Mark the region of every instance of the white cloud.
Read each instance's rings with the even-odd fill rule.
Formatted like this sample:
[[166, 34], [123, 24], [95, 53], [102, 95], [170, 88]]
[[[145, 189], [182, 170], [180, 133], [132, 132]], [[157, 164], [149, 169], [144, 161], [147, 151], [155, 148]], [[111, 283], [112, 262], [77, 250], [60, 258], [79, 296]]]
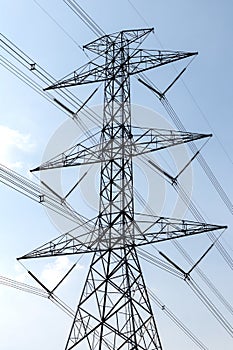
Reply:
[[[73, 265], [72, 263], [67, 256], [60, 256], [52, 263], [47, 264], [41, 274], [41, 279], [46, 286], [46, 287], [51, 288], [55, 287], [56, 284], [61, 280], [71, 267]], [[77, 264], [76, 268], [80, 269], [84, 267], [83, 266], [78, 264]], [[63, 284], [67, 281], [67, 280], [68, 279], [64, 280]]]
[[16, 263], [14, 267], [17, 274], [14, 278], [16, 281], [21, 282], [23, 283], [27, 281], [28, 274], [26, 270], [20, 265]]
[[24, 134], [17, 130], [8, 127], [0, 124], [0, 163], [12, 168], [23, 168], [23, 163], [19, 159], [18, 152], [30, 152], [36, 146], [32, 143], [30, 134]]

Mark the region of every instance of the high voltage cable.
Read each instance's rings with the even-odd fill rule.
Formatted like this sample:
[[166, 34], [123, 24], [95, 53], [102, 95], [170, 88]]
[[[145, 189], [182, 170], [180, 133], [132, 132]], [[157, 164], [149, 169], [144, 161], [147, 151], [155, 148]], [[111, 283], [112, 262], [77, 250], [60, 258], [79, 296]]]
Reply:
[[[215, 318], [223, 327], [230, 336], [233, 337], [233, 329], [231, 325], [227, 320], [226, 318], [213, 303], [203, 290], [194, 280], [194, 279], [189, 276], [184, 275], [180, 274], [175, 275], [175, 273], [173, 274], [177, 277], [182, 278], [198, 297], [211, 313]], [[154, 259], [153, 255], [146, 252], [142, 249], [140, 249], [139, 254], [142, 258], [149, 262], [157, 267], [158, 267], [157, 259]], [[169, 272], [166, 268], [164, 269]], [[231, 310], [232, 312], [232, 307]]]
[[[233, 205], [230, 200], [210, 168], [201, 154], [198, 154], [197, 158], [199, 163], [209, 179], [225, 204], [229, 210], [232, 215], [233, 213]], [[165, 96], [165, 99], [161, 99], [161, 101], [168, 113], [172, 119], [176, 126], [178, 126], [181, 131], [185, 131], [185, 127], [184, 126], [178, 117], [176, 113], [169, 103]], [[191, 142], [188, 146], [194, 154], [197, 150], [197, 149], [195, 144]]]
[[[190, 96], [193, 102], [203, 118], [208, 125], [210, 129], [213, 133], [214, 134], [217, 141], [231, 164], [233, 164], [233, 161], [222, 142], [216, 133], [213, 127], [210, 123], [205, 114], [201, 108], [197, 101], [194, 97], [191, 91], [181, 76], [181, 80], [186, 90]], [[128, 1], [128, 2], [137, 14], [143, 21], [149, 28], [150, 26], [143, 15], [142, 14], [133, 3], [129, 0]], [[159, 44], [162, 49], [164, 49], [163, 45], [158, 36], [153, 32], [154, 37], [155, 37]], [[174, 68], [177, 73], [177, 71], [176, 66], [172, 65]]]
[[[199, 276], [212, 292], [219, 300], [226, 309], [233, 315], [233, 308], [220, 292], [214, 285], [210, 280], [198, 266], [197, 267], [196, 265], [195, 270]], [[172, 242], [181, 254], [191, 266], [194, 266], [194, 261], [191, 257], [187, 252], [177, 240], [173, 240]], [[148, 211], [151, 215], [155, 215], [155, 214], [152, 208], [146, 203], [145, 199], [141, 196], [139, 192], [136, 191], [135, 194], [140, 203], [146, 207]], [[153, 260], [152, 256], [148, 255], [147, 257], [147, 261], [153, 264], [154, 264], [155, 261]], [[144, 259], [146, 254], [144, 251], [144, 257], [142, 256]], [[172, 274], [176, 275], [172, 269]], [[214, 243], [217, 245], [218, 241]], [[152, 247], [157, 250], [154, 246]], [[154, 265], [157, 266], [157, 263]], [[171, 271], [165, 270], [169, 272]], [[216, 236], [215, 239], [216, 241]], [[181, 276], [176, 276], [179, 277]]]
[[152, 254], [151, 254], [142, 248], [138, 248], [138, 255], [144, 260], [148, 262], [161, 269], [165, 270], [165, 271], [170, 273], [179, 278], [182, 278], [183, 280], [183, 274], [176, 269], [171, 266], [172, 265], [168, 263], [163, 260], [156, 257]]
[[92, 220], [87, 220], [83, 215], [79, 214], [65, 201], [61, 202], [57, 197], [52, 194], [47, 190], [42, 191], [41, 187], [23, 176], [17, 173], [3, 165], [0, 164], [0, 181], [8, 186], [21, 193], [33, 200], [52, 210], [60, 215], [62, 215], [68, 219], [75, 222], [76, 224], [87, 227], [92, 228], [91, 224]]
[[83, 51], [82, 47], [79, 44], [63, 27], [63, 26], [59, 24], [59, 22], [54, 19], [55, 18], [51, 16], [47, 10], [46, 12], [46, 10], [38, 1], [34, 0], [33, 0], [36, 5], [53, 21], [63, 32], [64, 33], [68, 36], [71, 41]]
[[[195, 269], [196, 272], [203, 281], [209, 288], [212, 292], [219, 300], [226, 309], [233, 315], [233, 309], [232, 305], [228, 302], [214, 285], [211, 281], [204, 273], [201, 269], [200, 267], [196, 266]], [[185, 250], [181, 245], [180, 243], [175, 240], [173, 242], [177, 249], [189, 264], [192, 266], [194, 265], [194, 261], [191, 257]]]
[[[182, 278], [198, 297], [207, 308], [214, 317], [223, 327], [230, 336], [233, 337], [233, 329], [231, 325], [227, 320], [226, 318], [213, 303], [203, 290], [194, 280], [194, 279], [189, 276], [184, 275], [186, 276], [181, 277], [181, 275], [176, 275], [176, 277]], [[155, 260], [151, 254], [147, 254], [147, 258], [145, 260], [158, 267], [157, 261]], [[145, 253], [142, 248], [140, 253], [139, 251], [139, 253], [143, 259], [144, 257], [144, 253]]]
[[184, 323], [182, 323], [168, 307], [158, 298], [152, 290], [148, 288], [148, 292], [150, 296], [152, 301], [173, 321], [192, 341], [201, 349], [206, 350], [208, 350], [208, 348], [191, 332]]
[[[200, 153], [197, 155], [197, 159], [202, 168], [211, 182], [225, 204], [231, 213], [232, 215], [233, 213], [233, 205], [216, 178], [206, 162], [202, 155]], [[223, 245], [218, 242], [216, 246], [220, 252], [224, 253], [222, 254], [221, 254], [224, 258], [228, 265], [233, 269], [233, 260], [227, 252]], [[192, 142], [192, 145], [187, 144], [193, 152], [194, 154], [197, 150], [196, 146]], [[215, 238], [215, 235], [208, 234], [212, 241], [213, 239], [213, 235]], [[199, 212], [197, 215], [197, 210], [195, 209], [196, 213], [195, 215], [199, 216]], [[185, 127], [180, 128], [184, 131], [185, 131]]]
[[[4, 35], [0, 34], [0, 47], [16, 60], [19, 63], [33, 74], [42, 82], [46, 85], [53, 84], [56, 80], [53, 76], [46, 71], [32, 59], [8, 39]], [[61, 97], [73, 107], [73, 108], [78, 109], [83, 105], [83, 101], [80, 100], [77, 96], [72, 93], [68, 89], [64, 88], [65, 89], [55, 91], [54, 93]], [[89, 107], [84, 107], [85, 112], [84, 115], [90, 118], [94, 121], [98, 120], [100, 118], [98, 114]], [[76, 121], [75, 117], [73, 121]]]
[[84, 11], [78, 3], [74, 0], [63, 0], [70, 8], [88, 27], [96, 36], [104, 36], [105, 34], [105, 33], [101, 27], [88, 15], [86, 11]]
[[[29, 293], [48, 299], [69, 316], [73, 318], [76, 313], [65, 303], [57, 296], [55, 294], [51, 294], [44, 290], [18, 281], [7, 278], [3, 276], [0, 276], [0, 284], [9, 287], [25, 292]], [[164, 307], [162, 309], [171, 320], [201, 349], [205, 350], [207, 349], [200, 341], [172, 312], [166, 307], [166, 312]], [[160, 300], [158, 304], [158, 297], [151, 291], [148, 292], [152, 295], [152, 300], [159, 306], [164, 305]]]
[[[43, 90], [42, 86], [38, 84], [35, 80], [32, 79], [21, 70], [1, 55], [0, 56], [0, 64], [1, 64], [8, 70], [27, 85], [33, 89], [36, 92], [56, 106], [58, 108], [64, 112], [64, 108], [63, 108], [57, 103], [52, 94], [47, 92], [48, 91], [43, 91]], [[88, 137], [93, 138], [93, 143], [97, 141], [95, 138], [86, 127], [84, 122], [80, 118], [74, 117], [76, 118], [71, 118], [78, 124], [76, 125], [80, 126], [85, 135], [90, 136]], [[65, 111], [65, 112], [70, 118], [70, 114]], [[93, 121], [97, 119], [92, 118], [92, 122]]]
[[[186, 204], [189, 208], [190, 211], [193, 215], [195, 219], [200, 221], [202, 222], [206, 222], [204, 218], [201, 214], [197, 207], [196, 207], [194, 203], [187, 195], [182, 187], [179, 184], [175, 185], [174, 183], [174, 187], [178, 194], [180, 194]], [[233, 260], [224, 247], [220, 241], [218, 240], [215, 245], [217, 249], [225, 261], [231, 269], [232, 271], [233, 269]], [[216, 236], [213, 232], [208, 232], [207, 235], [212, 242], [216, 241]]]
[[198, 297], [205, 305], [212, 314], [224, 328], [231, 337], [233, 337], [233, 330], [232, 326], [226, 319], [223, 315], [216, 307], [211, 301], [210, 299], [197, 284], [197, 282], [196, 284], [192, 278], [192, 280], [188, 280], [188, 278], [186, 281], [191, 288]]
[[[233, 215], [233, 205], [216, 178], [203, 157], [199, 152], [196, 157], [204, 171], [223, 201], [231, 213]], [[169, 115], [173, 120], [176, 126], [179, 129], [183, 131], [187, 131], [186, 130], [183, 125], [178, 116], [174, 110], [169, 103], [165, 96], [160, 99], [163, 104]], [[230, 256], [225, 249], [222, 244], [217, 243], [216, 246], [220, 253], [222, 252], [224, 254], [221, 254], [232, 270], [233, 267], [233, 260]], [[192, 141], [187, 145], [195, 155], [198, 151], [196, 145]], [[148, 79], [144, 74], [140, 74], [142, 75], [144, 80], [157, 90], [153, 83], [150, 79]], [[214, 234], [209, 237], [213, 240]]]
[[[222, 200], [233, 216], [233, 205], [229, 198], [223, 189], [221, 185], [211, 170], [203, 156], [199, 153], [198, 152], [197, 159], [198, 161], [204, 171]], [[168, 114], [171, 118], [178, 129], [182, 131], [186, 131], [186, 130], [184, 126], [175, 111], [170, 104], [165, 96], [161, 96], [160, 100]], [[194, 155], [198, 150], [196, 146], [193, 142], [189, 142], [188, 146], [193, 153]], [[157, 90], [157, 89], [152, 81], [143, 74], [140, 74], [142, 75], [144, 80]]]
[[[221, 198], [231, 213], [233, 215], [233, 205], [229, 198], [225, 192], [203, 157], [200, 153], [198, 156], [198, 160], [203, 169]], [[160, 99], [168, 113], [172, 118], [176, 126], [181, 130], [185, 131], [185, 128], [173, 109], [168, 102], [165, 96]], [[209, 126], [211, 130], [215, 133], [210, 123], [189, 89], [182, 78], [181, 79], [191, 98], [201, 114]], [[219, 241], [219, 245], [231, 269], [233, 268], [233, 261], [230, 256]], [[233, 162], [231, 158], [220, 140], [216, 134], [216, 138], [230, 162], [233, 164]], [[141, 18], [145, 21], [145, 20], [141, 14], [131, 2], [130, 0], [127, 0]], [[188, 145], [193, 152], [197, 151], [194, 143]], [[160, 44], [163, 49], [163, 46], [157, 37], [156, 37]], [[151, 85], [153, 83], [147, 78]]]
[[3, 276], [0, 276], [0, 284], [10, 287], [26, 292], [34, 294], [42, 297], [47, 298], [48, 296], [47, 292], [46, 292], [42, 289], [17, 281], [11, 279]]
[[50, 300], [55, 304], [67, 314], [72, 317], [74, 316], [74, 313], [71, 308], [55, 295], [54, 294], [52, 295], [43, 289], [38, 288], [18, 281], [7, 278], [3, 276], [0, 276], [0, 284], [9, 287], [28, 293], [45, 298]]
[[[165, 177], [158, 171], [155, 170], [148, 161], [149, 160], [148, 156], [143, 156], [142, 159], [143, 163], [153, 170], [163, 178], [170, 184], [172, 184], [177, 193], [189, 209], [189, 210], [192, 214], [196, 220], [198, 220], [202, 222], [206, 222], [204, 218], [194, 203], [189, 197], [181, 186], [177, 183], [171, 183], [171, 181]], [[217, 241], [215, 245], [220, 254], [231, 269], [233, 270], [233, 260], [224, 247], [220, 241]], [[216, 235], [213, 233], [208, 232], [207, 235], [213, 243], [216, 239]], [[148, 209], [148, 205], [144, 202], [145, 207]], [[151, 212], [155, 215], [152, 209]]]
[[183, 79], [181, 77], [181, 80], [183, 84], [188, 92], [190, 96], [200, 113], [215, 136], [215, 137], [222, 149], [228, 159], [233, 166], [233, 161], [226, 149], [222, 142], [218, 136], [207, 118], [205, 114], [201, 108], [191, 92], [191, 91]]
[[[18, 48], [4, 36], [1, 34], [2, 40], [0, 37], [1, 46], [7, 53], [15, 59], [24, 67], [30, 71], [42, 82], [47, 85], [54, 82], [55, 80], [53, 77], [37, 64], [22, 51]], [[64, 104], [60, 103], [58, 104], [52, 94], [47, 92], [48, 91], [43, 91], [42, 86], [38, 84], [35, 80], [33, 80], [8, 60], [2, 56], [0, 58], [0, 64], [1, 64], [17, 77], [29, 86], [35, 91], [55, 105], [59, 109], [64, 111], [64, 108], [60, 107]], [[83, 106], [83, 102], [74, 95], [70, 93], [68, 89], [64, 89], [64, 91], [56, 91], [56, 94], [61, 97], [75, 108], [81, 109]], [[84, 106], [84, 110], [82, 113], [91, 121], [96, 125], [101, 125], [99, 121], [100, 118], [99, 115], [88, 107]], [[80, 126], [85, 135], [92, 136], [91, 132], [89, 130], [86, 126], [84, 121], [83, 121], [74, 114], [67, 113], [67, 110], [64, 112], [75, 121], [78, 126]], [[94, 137], [92, 141], [95, 144], [97, 141]]]

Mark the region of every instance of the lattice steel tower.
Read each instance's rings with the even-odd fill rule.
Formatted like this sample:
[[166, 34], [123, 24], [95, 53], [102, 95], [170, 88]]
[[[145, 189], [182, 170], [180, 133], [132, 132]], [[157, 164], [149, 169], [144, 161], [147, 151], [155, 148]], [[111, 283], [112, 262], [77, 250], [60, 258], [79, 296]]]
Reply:
[[99, 213], [94, 222], [93, 227], [88, 226], [85, 234], [64, 233], [59, 237], [22, 257], [22, 259], [84, 253], [93, 253], [93, 257], [65, 349], [102, 350], [106, 349], [119, 350], [156, 350], [162, 348], [156, 325], [137, 254], [137, 246], [187, 236], [221, 228], [220, 226], [135, 213], [133, 187], [133, 157], [150, 152], [202, 138], [209, 135], [154, 129], [145, 129], [131, 126], [130, 76], [163, 65], [197, 54], [194, 53], [147, 50], [141, 49], [140, 45], [153, 29], [140, 29], [123, 31], [102, 37], [83, 47], [98, 55], [95, 59], [47, 89], [52, 89], [99, 82], [104, 82], [103, 127], [99, 134], [99, 142], [90, 148], [90, 139], [87, 139], [33, 170], [42, 170], [60, 167], [76, 166], [95, 163], [100, 163]]

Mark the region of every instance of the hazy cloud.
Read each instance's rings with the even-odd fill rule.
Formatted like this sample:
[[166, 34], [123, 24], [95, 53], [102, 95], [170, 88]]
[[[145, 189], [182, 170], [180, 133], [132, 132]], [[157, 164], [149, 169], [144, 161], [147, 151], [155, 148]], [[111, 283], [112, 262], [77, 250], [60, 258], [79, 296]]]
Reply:
[[[73, 264], [69, 259], [67, 256], [60, 256], [52, 263], [48, 263], [45, 267], [41, 274], [41, 278], [46, 287], [51, 288], [55, 286], [64, 276], [66, 274]], [[77, 264], [76, 268], [80, 269], [84, 267], [83, 266], [78, 264]], [[65, 280], [63, 283], [67, 282]]]
[[27, 153], [33, 150], [35, 146], [31, 139], [30, 134], [23, 134], [18, 130], [12, 129], [4, 125], [0, 125], [0, 163], [15, 169], [22, 168], [23, 164], [22, 159], [19, 152]]

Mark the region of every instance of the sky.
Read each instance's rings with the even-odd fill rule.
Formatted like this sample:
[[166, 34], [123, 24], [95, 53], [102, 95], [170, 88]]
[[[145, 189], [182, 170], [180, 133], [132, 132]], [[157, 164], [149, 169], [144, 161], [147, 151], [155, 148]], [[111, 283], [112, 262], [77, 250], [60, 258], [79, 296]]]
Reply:
[[[232, 65], [233, 58], [232, 37], [233, 31], [232, 16], [233, 6], [230, 0], [218, 2], [197, 0], [193, 1], [124, 0], [114, 1], [100, 0], [96, 2], [83, 0], [78, 2], [106, 33], [113, 33], [124, 29], [154, 27], [156, 31], [142, 44], [145, 48], [190, 51], [198, 51], [198, 55], [168, 93], [167, 97], [188, 131], [214, 134], [201, 153], [232, 202], [233, 200], [232, 180], [233, 162], [232, 129], [233, 92], [232, 87], [233, 74]], [[82, 137], [82, 131], [61, 111], [0, 65], [0, 162], [36, 182], [29, 170], [37, 166], [52, 153], [62, 149]], [[96, 38], [92, 31], [76, 16], [62, 0], [10, 0], [1, 0], [0, 5], [0, 32], [54, 77], [60, 79], [89, 60], [81, 47]], [[64, 349], [72, 320], [48, 300], [0, 285], [0, 350]], [[43, 207], [0, 183], [1, 240], [0, 253], [0, 275], [26, 283], [36, 285], [16, 259], [35, 248], [64, 232], [63, 223], [46, 212]], [[147, 284], [163, 302], [211, 350], [232, 348], [232, 339], [197, 298], [186, 283], [151, 265], [141, 262]], [[183, 185], [192, 192], [192, 197], [207, 222], [229, 226], [220, 240], [231, 256], [233, 255], [232, 216], [196, 161], [183, 178]], [[139, 162], [135, 165], [136, 185], [144, 188], [141, 193], [160, 214], [170, 216], [177, 212], [192, 219], [189, 212], [178, 202], [176, 211], [174, 191]], [[175, 128], [171, 120], [154, 95], [132, 78], [132, 101], [135, 113], [135, 122], [140, 126], [143, 113], [143, 126]], [[221, 293], [232, 304], [233, 293], [232, 271], [214, 247], [199, 265]], [[78, 257], [60, 257], [53, 259], [26, 261], [26, 267], [34, 273], [51, 289], [75, 262]], [[170, 320], [161, 309], [153, 305], [156, 320], [164, 349], [199, 349]], [[88, 268], [90, 257], [86, 256], [80, 260], [74, 272], [57, 292], [74, 309], [78, 301]], [[71, 198], [72, 204], [85, 215], [94, 215], [98, 197], [89, 193], [97, 191], [98, 183], [98, 172], [95, 168], [90, 176]], [[146, 74], [161, 90], [165, 89], [186, 63], [167, 66]], [[205, 235], [179, 241], [196, 262], [211, 244]], [[72, 168], [73, 172], [48, 174], [46, 179], [66, 193], [80, 174]], [[175, 174], [180, 169], [189, 151], [185, 148], [182, 153], [170, 152], [158, 157], [161, 164], [165, 164], [164, 157], [168, 157], [170, 166], [176, 167]], [[193, 277], [232, 325], [233, 316], [216, 299], [193, 270]], [[185, 269], [189, 267], [171, 243], [158, 245], [160, 249]], [[102, 86], [89, 104], [100, 114], [103, 101], [103, 91]], [[76, 87], [72, 91], [84, 102], [95, 87]], [[0, 48], [0, 58], [9, 56]], [[94, 131], [95, 125], [86, 121], [90, 128]], [[154, 249], [148, 247], [149, 252], [156, 253]], [[94, 190], [88, 191], [91, 185]]]

